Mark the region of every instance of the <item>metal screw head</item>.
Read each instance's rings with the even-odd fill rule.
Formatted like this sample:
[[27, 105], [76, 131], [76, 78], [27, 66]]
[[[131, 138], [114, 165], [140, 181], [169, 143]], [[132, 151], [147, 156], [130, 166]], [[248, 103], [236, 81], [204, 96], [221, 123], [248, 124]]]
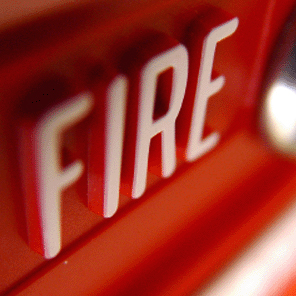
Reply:
[[260, 126], [266, 139], [272, 147], [286, 155], [296, 158], [296, 10], [291, 16], [280, 36], [276, 47], [268, 70], [263, 100], [260, 112]]

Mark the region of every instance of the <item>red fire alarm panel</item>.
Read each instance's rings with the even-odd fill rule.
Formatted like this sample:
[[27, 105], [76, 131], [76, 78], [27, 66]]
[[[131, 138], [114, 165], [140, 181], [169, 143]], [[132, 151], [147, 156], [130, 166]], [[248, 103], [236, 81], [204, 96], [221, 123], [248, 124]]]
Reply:
[[295, 61], [294, 51], [296, 20], [293, 0], [239, 1], [196, 1], [191, 0], [145, 1], [23, 1], [1, 4], [0, 29], [0, 181], [1, 194], [0, 295], [273, 295], [294, 295], [296, 251], [294, 227], [296, 214], [295, 205], [296, 177], [294, 132], [296, 124]]

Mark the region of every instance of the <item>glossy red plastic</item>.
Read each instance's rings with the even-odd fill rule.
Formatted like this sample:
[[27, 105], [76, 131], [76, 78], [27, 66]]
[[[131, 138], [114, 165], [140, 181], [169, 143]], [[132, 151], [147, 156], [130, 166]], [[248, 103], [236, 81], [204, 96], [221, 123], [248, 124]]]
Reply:
[[[295, 163], [276, 153], [262, 140], [257, 128], [258, 109], [261, 91], [269, 59], [279, 34], [294, 7], [293, 0], [235, 1], [150, 0], [133, 2], [127, 1], [51, 1], [41, 4], [35, 1], [27, 1], [18, 5], [3, 2], [0, 20], [0, 174], [1, 201], [0, 232], [0, 293], [10, 295], [188, 295], [200, 291], [223, 271], [224, 267], [243, 251], [275, 219], [288, 207], [295, 194]], [[136, 200], [130, 198], [137, 113], [137, 88], [138, 72], [146, 61], [175, 44], [184, 44], [189, 52], [189, 78], [183, 106], [177, 122], [177, 168], [172, 176], [165, 179], [161, 177], [159, 138], [153, 139], [145, 194]], [[87, 165], [85, 172], [77, 182], [62, 193], [62, 250], [55, 258], [47, 260], [32, 249], [43, 252], [38, 239], [40, 232], [33, 200], [36, 192], [34, 174], [23, 167], [34, 167], [36, 161], [32, 158], [30, 129], [45, 111], [68, 98], [89, 90], [94, 93], [96, 108], [93, 113], [63, 135], [63, 168], [79, 158]], [[94, 201], [88, 193], [87, 182], [93, 168], [100, 177], [103, 171], [104, 125], [106, 85], [119, 73], [126, 73], [130, 84], [124, 147], [123, 168], [118, 211], [109, 219], [102, 218], [102, 200]], [[240, 19], [236, 33], [217, 44], [212, 80], [221, 75], [225, 76], [225, 86], [208, 100], [204, 137], [217, 130], [222, 137], [214, 149], [195, 161], [189, 163], [184, 156], [185, 145], [190, 127], [189, 122], [192, 99], [197, 78], [203, 39], [208, 30], [234, 17]], [[164, 102], [156, 102], [155, 121], [167, 111], [167, 90], [165, 86], [162, 91]], [[167, 73], [162, 83], [169, 86], [171, 73]], [[88, 135], [93, 132], [95, 146], [90, 146]]]

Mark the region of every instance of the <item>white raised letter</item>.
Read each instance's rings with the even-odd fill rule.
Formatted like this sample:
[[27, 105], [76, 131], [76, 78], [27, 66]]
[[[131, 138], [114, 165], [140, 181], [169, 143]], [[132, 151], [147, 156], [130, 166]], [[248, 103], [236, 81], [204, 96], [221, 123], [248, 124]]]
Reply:
[[[174, 172], [176, 164], [175, 122], [180, 110], [183, 101], [188, 75], [188, 52], [184, 46], [179, 45], [157, 56], [149, 61], [144, 67], [141, 74], [140, 83], [139, 114], [136, 146], [135, 161], [134, 176], [132, 194], [133, 199], [141, 196], [145, 190], [147, 175], [149, 150], [151, 138], [160, 133], [162, 137], [162, 175], [167, 178]], [[173, 75], [172, 88], [169, 109], [166, 115], [153, 122], [153, 115], [158, 77], [161, 73], [173, 67]]]
[[55, 257], [60, 250], [61, 246], [61, 193], [63, 189], [72, 184], [80, 177], [83, 171], [83, 164], [81, 160], [76, 161], [70, 165], [64, 170], [61, 169], [61, 154], [60, 152], [62, 140], [62, 133], [66, 130], [80, 121], [88, 115], [93, 105], [93, 96], [89, 93], [83, 93], [52, 109], [45, 114], [38, 123], [36, 129], [36, 158], [38, 190], [38, 205], [40, 212], [41, 230], [44, 249], [44, 256], [48, 259]]
[[215, 147], [219, 140], [220, 136], [218, 132], [215, 132], [202, 140], [202, 137], [205, 119], [208, 99], [214, 94], [221, 90], [225, 82], [225, 76], [220, 76], [214, 80], [211, 80], [215, 52], [217, 43], [227, 37], [234, 33], [238, 26], [238, 18], [235, 18], [215, 28], [206, 36], [203, 44], [201, 60], [198, 81], [195, 98], [195, 102], [193, 110], [190, 133], [186, 155], [187, 160], [191, 161], [195, 160]]
[[117, 209], [119, 200], [119, 194], [120, 178], [122, 158], [123, 141], [126, 107], [126, 102], [127, 80], [124, 76], [120, 75], [113, 80], [108, 89], [106, 120], [106, 139], [105, 156], [106, 158], [104, 175], [105, 173], [104, 188], [104, 211], [103, 215], [105, 218], [113, 216]]

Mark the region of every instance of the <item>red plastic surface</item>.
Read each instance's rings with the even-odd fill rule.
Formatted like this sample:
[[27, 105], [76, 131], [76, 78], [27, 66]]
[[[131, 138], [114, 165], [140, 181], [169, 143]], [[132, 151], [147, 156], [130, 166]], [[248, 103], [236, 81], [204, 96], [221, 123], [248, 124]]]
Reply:
[[[256, 125], [260, 91], [268, 61], [277, 37], [294, 6], [294, 1], [160, 1], [144, 1], [105, 1], [74, 4], [69, 3], [48, 4], [49, 9], [34, 6], [30, 12], [9, 12], [6, 4], [0, 4], [4, 9], [0, 30], [0, 180], [1, 196], [0, 293], [15, 295], [186, 295], [201, 288], [258, 235], [288, 205], [295, 195], [295, 166], [291, 161], [276, 154], [262, 141]], [[29, 248], [28, 224], [31, 207], [21, 187], [31, 183], [30, 193], [35, 191], [32, 173], [22, 171], [21, 154], [25, 153], [29, 166], [34, 167], [34, 159], [30, 158], [30, 135], [25, 135], [29, 145], [20, 144], [20, 128], [59, 102], [86, 90], [101, 92], [109, 78], [120, 72], [129, 72], [122, 64], [122, 57], [127, 57], [125, 62], [135, 68], [143, 62], [132, 64], [137, 55], [142, 58], [141, 52], [148, 53], [147, 60], [163, 49], [155, 37], [144, 49], [139, 41], [150, 39], [151, 33], [166, 36], [160, 41], [173, 40], [190, 47], [186, 41], [198, 40], [196, 55], [189, 51], [189, 81], [196, 79], [203, 31], [192, 27], [192, 22], [205, 23], [204, 28], [217, 26], [216, 11], [239, 19], [238, 28], [232, 36], [218, 43], [214, 63], [213, 78], [223, 74], [226, 79], [223, 89], [208, 101], [204, 136], [218, 130], [222, 137], [215, 149], [194, 162], [184, 160], [184, 132], [190, 130], [187, 123], [192, 96], [187, 94], [177, 124], [177, 138], [178, 160], [176, 172], [168, 179], [160, 178], [159, 138], [152, 145], [146, 192], [137, 200], [131, 200], [129, 174], [133, 157], [133, 137], [137, 113], [136, 97], [129, 99], [127, 107], [128, 128], [125, 137], [123, 173], [118, 211], [112, 218], [106, 219], [88, 209], [86, 173], [72, 186], [64, 191], [62, 201], [62, 250], [57, 257], [47, 260]], [[63, 167], [79, 158], [87, 165], [88, 134], [91, 121], [90, 116], [63, 135]], [[155, 115], [155, 120], [165, 113], [166, 107], [158, 103], [160, 113]], [[108, 72], [107, 78], [100, 77], [101, 69]], [[32, 228], [34, 239], [38, 233], [34, 222]], [[130, 80], [132, 87], [136, 87], [137, 76]], [[22, 172], [28, 181], [20, 179]], [[95, 137], [103, 137], [103, 132]], [[104, 124], [99, 121], [98, 128]]]

